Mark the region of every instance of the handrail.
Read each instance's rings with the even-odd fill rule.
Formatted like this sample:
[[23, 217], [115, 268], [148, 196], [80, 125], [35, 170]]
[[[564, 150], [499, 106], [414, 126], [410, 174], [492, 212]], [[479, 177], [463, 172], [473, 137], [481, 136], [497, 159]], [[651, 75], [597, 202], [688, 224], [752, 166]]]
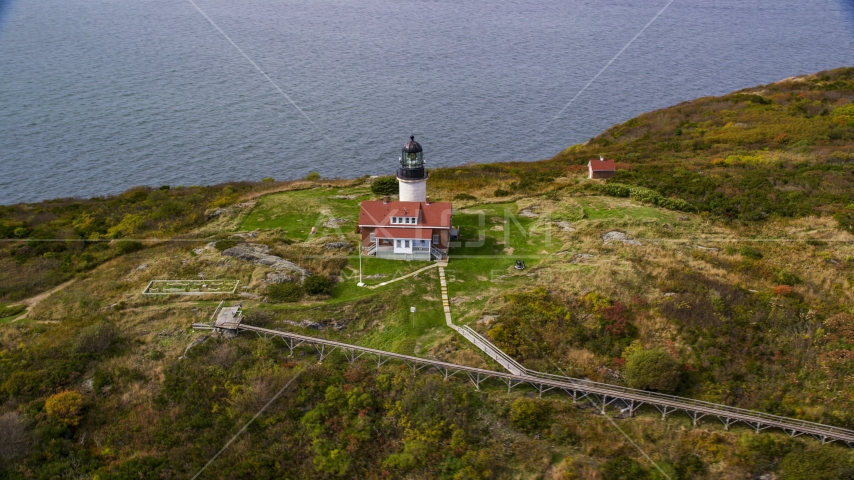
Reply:
[[794, 432], [804, 433], [820, 437], [823, 441], [827, 439], [840, 440], [854, 446], [854, 430], [780, 416], [708, 402], [590, 381], [523, 370], [532, 373], [517, 374], [500, 372], [405, 355], [297, 334], [241, 324], [237, 327], [237, 331], [247, 331], [285, 337], [302, 342], [326, 345], [338, 348], [362, 352], [382, 357], [394, 358], [408, 362], [427, 364], [436, 367], [476, 374], [485, 378], [494, 377], [510, 382], [537, 384], [565, 390], [582, 391], [591, 394], [659, 406], [669, 408], [695, 412], [750, 424], [756, 424], [757, 432], [761, 424]]
[[618, 385], [608, 384], [588, 380], [536, 371], [528, 369], [517, 362], [511, 357], [495, 346], [476, 331], [467, 326], [460, 327], [467, 330], [492, 347], [492, 350], [521, 370], [524, 375], [545, 379], [552, 379], [557, 381], [576, 382], [588, 385], [600, 385], [622, 393], [640, 393], [658, 399], [676, 400], [696, 406], [719, 409], [736, 414], [744, 414], [761, 417], [770, 420], [780, 420], [804, 422], [805, 425], [812, 425], [827, 428], [835, 429], [839, 428], [809, 421], [774, 415], [763, 412], [736, 407], [683, 397], [635, 389]]

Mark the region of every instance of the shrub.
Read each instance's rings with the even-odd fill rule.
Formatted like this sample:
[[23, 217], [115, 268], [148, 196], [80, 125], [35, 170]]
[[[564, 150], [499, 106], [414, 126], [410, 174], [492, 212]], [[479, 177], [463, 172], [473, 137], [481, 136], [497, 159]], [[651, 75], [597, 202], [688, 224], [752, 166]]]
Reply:
[[626, 367], [625, 374], [629, 387], [638, 389], [651, 390], [663, 393], [673, 393], [679, 384], [681, 374], [678, 362], [663, 349], [658, 348], [649, 350], [640, 350], [633, 353], [626, 358]]
[[512, 192], [502, 189], [496, 189], [494, 192], [494, 196], [499, 197], [503, 197], [510, 196]]
[[787, 270], [780, 270], [777, 274], [777, 282], [783, 285], [793, 286], [797, 284], [802, 283], [802, 279], [795, 274]]
[[825, 480], [848, 478], [854, 473], [854, 467], [845, 455], [841, 455], [827, 447], [814, 447], [806, 450], [789, 453], [780, 464], [779, 471], [781, 480], [807, 479], [816, 480]]
[[511, 405], [510, 414], [511, 423], [516, 427], [528, 431], [533, 431], [542, 427], [545, 415], [545, 410], [540, 403], [534, 400], [526, 398], [519, 398]]
[[385, 177], [381, 177], [374, 180], [371, 185], [371, 190], [374, 194], [381, 195], [393, 195], [399, 193], [399, 183], [395, 177], [387, 176]]
[[69, 390], [54, 394], [45, 401], [45, 411], [49, 417], [63, 424], [70, 426], [77, 425], [80, 419], [79, 414], [82, 407], [82, 397], [78, 392]]
[[773, 290], [774, 295], [781, 296], [786, 296], [790, 295], [793, 291], [792, 287], [787, 285], [780, 285], [774, 287]]
[[30, 442], [30, 437], [26, 429], [26, 423], [22, 415], [14, 412], [8, 412], [0, 415], [0, 436], [3, 440], [0, 444], [0, 459], [8, 461], [25, 454], [29, 450]]
[[120, 241], [116, 243], [116, 251], [120, 254], [127, 254], [135, 252], [143, 249], [143, 244], [138, 241], [130, 241], [126, 240], [124, 241]]
[[620, 456], [607, 461], [603, 466], [601, 470], [603, 480], [633, 480], [646, 478], [647, 473], [637, 461], [625, 456]]
[[271, 284], [266, 288], [265, 293], [268, 301], [276, 303], [293, 302], [299, 301], [303, 296], [303, 289], [300, 285], [295, 283], [286, 282], [284, 283]]
[[303, 180], [310, 181], [315, 181], [320, 180], [321, 176], [318, 172], [311, 172], [305, 176]]
[[227, 249], [231, 248], [237, 245], [239, 243], [235, 240], [220, 240], [215, 243], [214, 246], [218, 251], [223, 251]]
[[12, 317], [18, 315], [26, 310], [26, 305], [21, 304], [17, 305], [6, 306], [0, 305], [0, 318]]
[[476, 200], [477, 198], [472, 195], [465, 193], [461, 193], [454, 196], [454, 200]]
[[739, 249], [739, 253], [743, 256], [754, 260], [758, 260], [763, 258], [763, 254], [757, 249], [750, 246], [745, 245]]
[[630, 189], [628, 186], [620, 184], [608, 184], [605, 188], [605, 193], [610, 196], [621, 197], [629, 197], [630, 193]]
[[118, 339], [117, 331], [114, 326], [105, 322], [101, 322], [84, 328], [79, 331], [74, 344], [74, 351], [78, 353], [101, 353], [107, 350]]
[[313, 295], [323, 294], [332, 295], [334, 292], [336, 282], [333, 278], [322, 275], [312, 275], [314, 276], [307, 277], [303, 283], [303, 287], [306, 293]]
[[263, 183], [271, 183], [275, 181], [273, 177], [265, 177], [260, 181]]

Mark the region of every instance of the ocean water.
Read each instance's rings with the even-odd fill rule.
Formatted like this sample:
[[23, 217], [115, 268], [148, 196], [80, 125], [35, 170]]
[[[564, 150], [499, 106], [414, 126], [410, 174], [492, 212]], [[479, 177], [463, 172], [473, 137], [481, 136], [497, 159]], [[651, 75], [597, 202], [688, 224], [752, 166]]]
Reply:
[[115, 193], [137, 185], [201, 185], [233, 180], [294, 179], [316, 170], [327, 178], [393, 173], [401, 145], [412, 132], [424, 147], [428, 166], [458, 165], [472, 162], [543, 159], [640, 113], [698, 97], [719, 94], [796, 75], [854, 64], [854, 15], [850, 0], [676, 0], [567, 108], [569, 102], [668, 2], [621, 0], [245, 0], [193, 0], [291, 99], [291, 103], [187, 0], [0, 0], [0, 204], [64, 197], [87, 197]]

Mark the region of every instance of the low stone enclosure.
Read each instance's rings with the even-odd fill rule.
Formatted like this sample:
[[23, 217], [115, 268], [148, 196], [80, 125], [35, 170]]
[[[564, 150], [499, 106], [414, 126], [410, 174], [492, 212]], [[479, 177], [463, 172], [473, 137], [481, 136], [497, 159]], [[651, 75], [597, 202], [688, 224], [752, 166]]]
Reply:
[[152, 280], [143, 291], [143, 295], [199, 295], [222, 294], [232, 294], [236, 292], [240, 280]]

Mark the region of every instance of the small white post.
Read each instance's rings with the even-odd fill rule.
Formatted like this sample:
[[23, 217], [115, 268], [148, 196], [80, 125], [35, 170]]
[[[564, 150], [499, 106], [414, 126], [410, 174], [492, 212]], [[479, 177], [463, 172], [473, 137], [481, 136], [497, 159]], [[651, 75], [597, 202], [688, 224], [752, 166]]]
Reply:
[[359, 251], [359, 281], [356, 286], [362, 287], [366, 286], [365, 285], [362, 278], [362, 244], [360, 240]]
[[416, 311], [416, 307], [414, 306], [413, 305], [410, 309], [411, 314], [412, 318], [412, 327], [414, 331], [415, 326], [414, 315]]

